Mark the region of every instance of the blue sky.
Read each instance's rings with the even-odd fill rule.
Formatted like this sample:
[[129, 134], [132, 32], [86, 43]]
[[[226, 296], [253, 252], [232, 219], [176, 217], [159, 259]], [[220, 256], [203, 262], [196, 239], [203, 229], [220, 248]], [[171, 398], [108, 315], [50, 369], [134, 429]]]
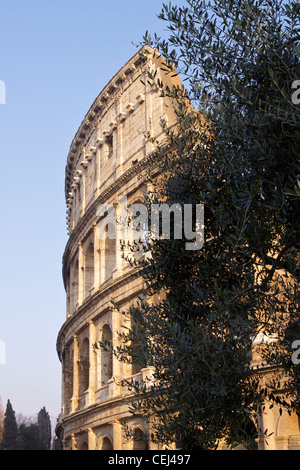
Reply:
[[61, 368], [56, 352], [56, 336], [65, 319], [65, 295], [61, 273], [61, 261], [67, 238], [65, 218], [64, 174], [67, 155], [72, 139], [91, 104], [108, 81], [137, 50], [134, 44], [139, 43], [146, 30], [164, 35], [165, 23], [157, 19], [162, 4], [161, 0], [117, 0], [113, 2], [89, 0], [82, 2], [75, 0], [29, 0], [25, 1], [2, 2], [0, 9], [0, 79], [6, 83], [6, 104], [0, 104], [0, 150], [1, 172], [0, 195], [1, 223], [0, 304], [0, 341], [5, 343], [5, 364], [0, 364], [0, 394], [4, 407], [9, 398], [15, 411], [26, 416], [35, 416], [44, 405], [54, 421], [60, 412], [61, 398]]

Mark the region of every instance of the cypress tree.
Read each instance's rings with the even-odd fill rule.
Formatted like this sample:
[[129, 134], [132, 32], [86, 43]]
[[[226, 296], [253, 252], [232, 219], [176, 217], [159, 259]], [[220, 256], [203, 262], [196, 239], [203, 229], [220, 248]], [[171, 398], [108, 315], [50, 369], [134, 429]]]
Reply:
[[20, 424], [19, 429], [19, 450], [45, 450], [45, 449], [40, 440], [39, 428], [38, 424], [33, 422], [28, 424], [24, 423]]
[[5, 413], [4, 424], [3, 438], [1, 444], [1, 450], [14, 450], [18, 449], [18, 428], [16, 420], [15, 413], [9, 400], [8, 400]]
[[42, 445], [45, 450], [50, 450], [51, 440], [51, 424], [49, 415], [45, 408], [46, 407], [43, 407], [38, 414], [38, 419], [39, 433], [40, 441]]

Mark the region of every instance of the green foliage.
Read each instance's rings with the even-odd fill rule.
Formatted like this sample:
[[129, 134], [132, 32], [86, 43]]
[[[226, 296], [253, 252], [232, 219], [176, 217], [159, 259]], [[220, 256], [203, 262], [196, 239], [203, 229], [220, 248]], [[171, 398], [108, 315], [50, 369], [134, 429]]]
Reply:
[[[213, 449], [222, 438], [232, 447], [241, 444], [250, 449], [260, 432], [257, 419], [266, 402], [275, 403], [283, 409], [299, 412], [299, 372], [291, 360], [293, 339], [300, 339], [299, 304], [299, 260], [300, 208], [298, 183], [300, 176], [300, 108], [291, 101], [292, 83], [299, 75], [299, 2], [275, 0], [216, 0], [212, 2], [188, 0], [183, 7], [164, 5], [159, 18], [168, 22], [169, 41], [147, 34], [144, 39], [166, 57], [165, 69], [173, 74], [173, 63], [186, 79], [186, 89], [165, 89], [160, 81], [161, 92], [171, 97], [179, 121], [173, 129], [164, 128], [166, 143], [158, 147], [148, 165], [160, 171], [161, 179], [154, 179], [150, 171], [147, 176], [154, 188], [144, 202], [149, 206], [154, 203], [205, 205], [205, 242], [202, 250], [190, 251], [185, 250], [185, 239], [149, 240], [144, 249], [152, 254], [141, 261], [139, 275], [143, 276], [146, 286], [143, 299], [129, 311], [133, 321], [132, 328], [120, 334], [121, 344], [115, 351], [120, 360], [153, 367], [152, 383], [129, 383], [138, 393], [132, 412], [150, 417], [157, 416], [151, 438], [166, 445], [175, 440], [185, 449]], [[264, 387], [259, 380], [263, 372]], [[192, 111], [187, 99], [195, 106]], [[156, 79], [149, 74], [149, 81]]]
[[18, 450], [47, 450], [43, 444], [40, 439], [39, 427], [37, 423], [28, 423], [30, 424], [21, 423], [19, 427], [19, 439]]
[[11, 450], [18, 449], [18, 428], [16, 420], [15, 413], [9, 400], [8, 399], [5, 413], [4, 424], [4, 428], [3, 435], [1, 443], [1, 450]]
[[46, 450], [50, 450], [51, 442], [51, 423], [49, 415], [45, 408], [46, 407], [43, 407], [38, 414], [38, 419], [39, 439], [45, 451]]
[[51, 425], [49, 416], [44, 406], [39, 412], [37, 421], [25, 420], [18, 424], [16, 420], [15, 413], [9, 400], [8, 400], [5, 414], [3, 436], [1, 444], [1, 450], [50, 450], [51, 438]]

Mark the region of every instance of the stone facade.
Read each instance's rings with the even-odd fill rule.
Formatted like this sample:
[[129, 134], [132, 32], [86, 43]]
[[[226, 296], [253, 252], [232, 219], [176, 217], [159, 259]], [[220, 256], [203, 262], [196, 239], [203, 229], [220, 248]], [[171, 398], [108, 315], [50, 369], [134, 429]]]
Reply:
[[[139, 176], [145, 165], [146, 158], [154, 150], [151, 138], [163, 139], [160, 123], [164, 119], [170, 126], [176, 121], [168, 99], [161, 97], [159, 89], [148, 82], [147, 71], [155, 72], [169, 86], [180, 83], [178, 77], [168, 78], [161, 69], [161, 59], [152, 52], [143, 59], [139, 50], [124, 66], [103, 89], [90, 108], [72, 142], [67, 160], [65, 186], [67, 209], [67, 225], [69, 236], [63, 258], [63, 276], [67, 299], [67, 317], [58, 335], [57, 342], [57, 351], [62, 364], [62, 408], [56, 432], [62, 440], [64, 449], [109, 450], [158, 448], [146, 440], [150, 432], [149, 425], [141, 418], [133, 418], [129, 410], [133, 392], [120, 386], [120, 379], [132, 377], [136, 380], [151, 375], [151, 369], [141, 369], [135, 365], [120, 363], [110, 352], [92, 347], [96, 342], [108, 340], [117, 346], [122, 325], [130, 320], [112, 308], [111, 298], [116, 302], [122, 311], [126, 311], [140, 293], [142, 286], [142, 279], [136, 276], [136, 271], [122, 259], [119, 241], [122, 235], [116, 225], [116, 239], [99, 237], [99, 223], [104, 232], [111, 230], [108, 211], [103, 210], [103, 205], [108, 204], [115, 209], [116, 218], [120, 216], [121, 202], [125, 196], [129, 206], [142, 200], [147, 188]], [[261, 421], [262, 428], [272, 434], [267, 444], [262, 441], [258, 443], [258, 449], [300, 449], [299, 422], [297, 416], [281, 412], [275, 407], [270, 410], [266, 409]], [[137, 440], [125, 440], [122, 426], [125, 422], [136, 434]]]
[[[144, 60], [141, 56], [142, 49], [128, 61], [104, 88], [90, 108], [72, 142], [67, 160], [65, 189], [67, 208], [67, 224], [69, 237], [63, 258], [63, 275], [67, 298], [67, 318], [58, 335], [57, 349], [62, 365], [62, 407], [57, 432], [62, 437], [64, 449], [127, 449], [148, 447], [146, 440], [124, 441], [121, 423], [127, 422], [139, 436], [147, 436], [149, 430], [142, 419], [133, 419], [128, 409], [132, 393], [119, 385], [119, 379], [133, 376], [137, 379], [152, 372], [147, 369], [140, 370], [137, 366], [121, 363], [107, 351], [93, 348], [94, 343], [108, 339], [116, 346], [124, 317], [112, 308], [111, 298], [125, 311], [141, 292], [142, 280], [135, 275], [135, 270], [123, 259], [119, 244], [120, 234], [116, 232], [116, 239], [99, 237], [99, 225], [106, 231], [111, 229], [108, 214], [98, 209], [107, 204], [114, 208], [118, 219], [121, 199], [126, 197], [128, 206], [141, 201], [147, 189], [138, 176], [145, 164], [145, 159], [153, 150], [152, 138], [162, 139], [161, 123], [162, 119], [171, 125], [176, 121], [169, 102], [161, 96], [158, 88], [148, 83], [147, 76], [149, 71], [162, 78], [163, 73], [160, 69], [161, 61], [151, 52]], [[173, 78], [170, 85], [179, 79]]]

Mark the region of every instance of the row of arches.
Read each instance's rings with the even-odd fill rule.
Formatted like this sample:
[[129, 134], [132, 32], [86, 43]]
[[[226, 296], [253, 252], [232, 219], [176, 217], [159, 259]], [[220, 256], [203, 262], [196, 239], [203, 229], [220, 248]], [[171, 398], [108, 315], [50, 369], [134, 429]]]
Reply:
[[[107, 237], [103, 240], [99, 240], [97, 244], [93, 239], [87, 242], [83, 245], [79, 244], [77, 254], [71, 262], [67, 274], [67, 314], [69, 315], [87, 298], [91, 295], [94, 289], [108, 280], [112, 279], [112, 275], [117, 265], [117, 240]], [[109, 223], [105, 227], [105, 232], [109, 231]]]
[[97, 210], [98, 222], [94, 224], [86, 238], [79, 243], [69, 262], [66, 272], [67, 310], [67, 316], [71, 315], [91, 294], [107, 281], [111, 281], [121, 274], [126, 267], [130, 268], [131, 261], [137, 261], [143, 254], [142, 245], [145, 241], [146, 231], [143, 227], [143, 218], [140, 213], [139, 206], [143, 206], [141, 201], [145, 190], [144, 186], [135, 196], [132, 205], [127, 204], [127, 197], [121, 198], [120, 203], [113, 206], [112, 204], [100, 205]]
[[[70, 400], [82, 397], [87, 390], [91, 387], [95, 389], [103, 387], [113, 376], [113, 355], [111, 346], [113, 337], [111, 327], [106, 323], [102, 328], [99, 337], [99, 341], [109, 346], [106, 348], [95, 349], [87, 336], [79, 341], [75, 341], [71, 347], [67, 348], [63, 356], [64, 394], [64, 401], [67, 407]], [[96, 359], [91, 365], [91, 354], [96, 355]]]
[[[80, 442], [78, 446], [78, 450], [104, 450], [108, 451], [110, 450], [114, 450], [113, 438], [109, 436], [104, 436], [96, 440], [95, 449], [89, 447], [94, 447], [89, 444], [88, 439], [84, 439]], [[141, 427], [136, 427], [138, 428], [133, 429], [133, 436], [132, 441], [127, 444], [130, 450], [148, 450], [149, 448], [148, 439], [145, 432]], [[115, 449], [118, 450], [120, 449]]]

